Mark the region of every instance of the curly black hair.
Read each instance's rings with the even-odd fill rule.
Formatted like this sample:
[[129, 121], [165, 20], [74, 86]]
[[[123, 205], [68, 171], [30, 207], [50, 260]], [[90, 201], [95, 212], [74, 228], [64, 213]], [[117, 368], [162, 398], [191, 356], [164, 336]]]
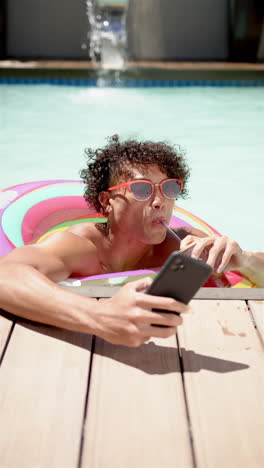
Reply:
[[155, 142], [149, 141], [139, 142], [135, 140], [128, 140], [121, 142], [118, 135], [114, 135], [108, 138], [108, 143], [105, 147], [94, 150], [88, 147], [85, 151], [87, 159], [87, 168], [80, 171], [80, 175], [86, 185], [84, 197], [87, 202], [94, 207], [97, 212], [104, 212], [98, 198], [100, 192], [106, 191], [109, 187], [118, 182], [119, 177], [124, 177], [128, 179], [134, 175], [131, 172], [131, 167], [140, 168], [152, 164], [157, 164], [161, 171], [166, 173], [169, 178], [178, 178], [184, 181], [184, 188], [180, 195], [182, 198], [186, 198], [187, 192], [186, 183], [190, 174], [190, 170], [184, 158], [184, 153], [180, 147], [171, 146], [165, 142]]

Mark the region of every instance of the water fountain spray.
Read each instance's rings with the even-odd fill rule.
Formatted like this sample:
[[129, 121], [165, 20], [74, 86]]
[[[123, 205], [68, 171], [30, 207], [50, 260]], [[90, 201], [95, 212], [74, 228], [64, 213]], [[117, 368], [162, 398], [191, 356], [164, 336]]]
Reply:
[[126, 31], [126, 23], [128, 0], [121, 0], [117, 1], [109, 0], [86, 0], [87, 13], [90, 29], [88, 36], [90, 46], [89, 49], [89, 56], [93, 63], [101, 62], [101, 68], [104, 70], [115, 70], [120, 71], [124, 70], [126, 61], [127, 36]]

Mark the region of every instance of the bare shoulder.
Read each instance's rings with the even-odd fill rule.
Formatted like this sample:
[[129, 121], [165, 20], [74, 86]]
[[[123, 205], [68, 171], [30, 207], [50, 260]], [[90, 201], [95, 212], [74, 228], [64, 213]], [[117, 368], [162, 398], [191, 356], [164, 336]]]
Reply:
[[36, 247], [42, 249], [49, 251], [53, 251], [58, 253], [61, 251], [65, 255], [70, 254], [72, 251], [76, 255], [92, 250], [94, 245], [92, 241], [88, 237], [84, 237], [72, 232], [67, 230], [56, 232], [51, 234], [38, 244], [35, 244]]
[[81, 223], [74, 225], [69, 228], [68, 228], [66, 232], [75, 234], [82, 238], [89, 240], [92, 242], [96, 242], [102, 235], [94, 223], [88, 223]]
[[12, 263], [13, 264], [22, 264], [31, 266], [54, 281], [60, 281], [74, 274], [86, 276], [95, 272], [100, 271], [100, 266], [97, 249], [94, 243], [75, 234], [68, 232], [57, 232], [50, 235], [40, 243], [16, 248], [1, 259], [0, 263], [4, 268], [4, 264]]
[[65, 264], [69, 265], [71, 273], [85, 276], [91, 274], [100, 270], [100, 267], [98, 251], [98, 244], [95, 240], [91, 230], [87, 228], [86, 235], [81, 235], [77, 232], [72, 232], [68, 230], [61, 232], [55, 233], [39, 244], [39, 248], [54, 254], [63, 260]]

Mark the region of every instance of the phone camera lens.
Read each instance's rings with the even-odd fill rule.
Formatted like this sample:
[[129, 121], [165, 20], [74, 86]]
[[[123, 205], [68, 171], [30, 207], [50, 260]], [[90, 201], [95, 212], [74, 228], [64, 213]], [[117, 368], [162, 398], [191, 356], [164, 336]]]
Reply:
[[181, 259], [180, 258], [176, 258], [174, 262], [175, 265], [177, 265], [181, 264]]

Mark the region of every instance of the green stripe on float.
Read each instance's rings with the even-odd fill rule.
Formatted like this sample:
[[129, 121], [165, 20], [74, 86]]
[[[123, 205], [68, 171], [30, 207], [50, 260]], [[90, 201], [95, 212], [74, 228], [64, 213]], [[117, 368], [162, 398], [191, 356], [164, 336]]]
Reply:
[[[90, 222], [95, 223], [105, 223], [107, 222], [107, 218], [87, 217], [89, 218], [84, 218], [72, 220], [67, 221], [54, 226], [45, 232], [48, 233], [54, 231], [52, 230], [68, 227], [77, 224]], [[45, 233], [41, 234], [44, 235]]]

